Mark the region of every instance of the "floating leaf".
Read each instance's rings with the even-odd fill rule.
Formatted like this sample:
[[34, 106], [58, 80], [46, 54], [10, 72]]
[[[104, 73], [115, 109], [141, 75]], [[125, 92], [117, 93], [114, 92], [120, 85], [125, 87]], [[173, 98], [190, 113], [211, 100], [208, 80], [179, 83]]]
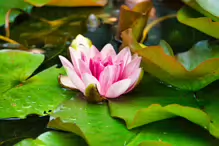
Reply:
[[108, 146], [112, 145], [118, 146], [125, 145], [135, 134], [134, 132], [127, 130], [125, 126], [121, 122], [114, 119], [109, 115], [107, 106], [105, 103], [99, 104], [92, 104], [88, 103], [81, 97], [77, 97], [65, 102], [56, 110], [51, 115], [52, 119], [48, 125], [50, 128], [54, 128], [75, 133], [80, 136], [84, 138], [89, 145], [94, 146], [102, 146], [100, 145]]
[[204, 9], [214, 15], [218, 17], [219, 17], [219, 11], [218, 13], [219, 5], [219, 1], [217, 0], [206, 0], [208, 1], [204, 0], [196, 0], [197, 3]]
[[[26, 11], [30, 11], [32, 7], [32, 6], [27, 3], [26, 3], [22, 0], [1, 0], [0, 3], [0, 26], [4, 24], [5, 22], [6, 13], [12, 8], [18, 8], [22, 9]], [[14, 21], [14, 20], [19, 13], [20, 12], [12, 12], [10, 16], [10, 21]]]
[[58, 81], [58, 75], [65, 72], [63, 70], [52, 67], [34, 76], [29, 79], [27, 79], [42, 62], [44, 57], [41, 55], [18, 51], [4, 50], [0, 52], [1, 68], [0, 78], [1, 80], [1, 88], [0, 99], [0, 118], [7, 118], [14, 117], [25, 118], [29, 114], [34, 114], [45, 115], [49, 112], [55, 108], [63, 101], [68, 98], [64, 93], [68, 92], [60, 88]]
[[[175, 90], [158, 83], [151, 78], [145, 78], [133, 94], [128, 95], [124, 95], [124, 96], [116, 100], [110, 100], [109, 102], [110, 112], [111, 116], [123, 119], [125, 120], [126, 124], [129, 129], [137, 127], [153, 122], [174, 117], [176, 116], [180, 116], [194, 120], [194, 118], [197, 122], [200, 118], [203, 119], [207, 117], [195, 108], [199, 108], [196, 101], [191, 93]], [[209, 121], [203, 120], [199, 121], [200, 125], [205, 125]], [[197, 115], [198, 116], [194, 116], [194, 114]]]
[[216, 135], [219, 139], [219, 118], [218, 114], [219, 108], [219, 98], [218, 84], [214, 84], [198, 92], [197, 93], [197, 97], [203, 105], [203, 111], [209, 116], [210, 122], [209, 126], [211, 134], [214, 135]]
[[128, 6], [124, 5], [121, 6], [120, 11], [120, 20], [118, 26], [117, 35], [117, 39], [119, 39], [121, 32], [129, 28], [132, 28], [134, 33], [134, 37], [138, 40], [142, 39], [141, 38], [142, 33], [144, 28], [147, 23], [147, 18], [148, 20], [149, 13], [152, 7], [153, 6], [151, 1], [144, 0], [136, 4], [133, 8], [129, 8]]
[[56, 6], [64, 6], [73, 7], [88, 6], [104, 6], [107, 2], [107, 0], [88, 0], [84, 1], [72, 0], [60, 0], [62, 1], [58, 0], [24, 0], [27, 2], [35, 6], [36, 6], [40, 7], [45, 5]]
[[192, 27], [196, 29], [209, 35], [218, 39], [219, 37], [219, 21], [217, 22], [212, 21], [212, 19], [207, 17], [205, 17], [201, 15], [196, 11], [186, 6], [187, 7], [184, 7], [178, 11], [177, 17], [180, 22], [184, 24]]
[[77, 136], [70, 133], [55, 132], [51, 131], [42, 134], [35, 139], [36, 140], [30, 139], [26, 139], [14, 145], [17, 146], [40, 146], [38, 145], [45, 146], [53, 146], [57, 145], [66, 146], [86, 146], [86, 142], [81, 138]]
[[[119, 121], [110, 117], [106, 103], [98, 104], [92, 104], [88, 103], [80, 97], [77, 97], [65, 102], [57, 108], [51, 116], [51, 120], [48, 125], [50, 128], [54, 128], [60, 130], [71, 132], [83, 137], [90, 146], [103, 146], [112, 145], [119, 146], [124, 145], [131, 146], [151, 144], [155, 146], [160, 143], [167, 146], [171, 145], [174, 146], [182, 146], [186, 145], [197, 146], [204, 146], [212, 143], [215, 139], [208, 134], [208, 133], [199, 127], [185, 121], [181, 119], [180, 120], [172, 119], [163, 121], [156, 123], [150, 124], [146, 126], [132, 130], [127, 130], [123, 124]], [[132, 99], [133, 104], [131, 106], [136, 106], [135, 105]], [[121, 107], [116, 108], [124, 108], [121, 103]], [[131, 100], [128, 97], [127, 101]], [[153, 111], [150, 115], [153, 116]], [[126, 115], [131, 113], [127, 112]], [[149, 114], [147, 118], [150, 118]], [[138, 98], [134, 100], [139, 100]], [[132, 108], [130, 107], [130, 112]]]
[[44, 56], [39, 54], [33, 54], [21, 51], [1, 50], [0, 53], [0, 62], [1, 60], [0, 67], [0, 71], [1, 69], [0, 76], [0, 94], [1, 94], [20, 84], [26, 80], [27, 78], [31, 76], [34, 71], [38, 68], [43, 61], [44, 60]]
[[144, 126], [142, 131], [138, 133], [138, 135], [132, 139], [132, 141], [127, 145], [130, 146], [138, 146], [136, 145], [143, 146], [211, 146], [216, 145], [219, 141], [210, 136], [206, 131], [200, 128], [200, 127], [189, 122], [181, 119], [169, 119], [171, 120], [166, 120], [158, 122]]
[[11, 146], [25, 138], [34, 138], [36, 137], [47, 130], [46, 128], [45, 128], [49, 120], [49, 117], [28, 116], [27, 118], [23, 119], [1, 119], [0, 122], [0, 145], [9, 146]]
[[197, 11], [208, 17], [212, 18], [211, 19], [215, 21], [219, 21], [219, 15], [218, 11], [219, 7], [219, 4], [217, 0], [181, 0], [185, 3]]
[[196, 91], [206, 86], [219, 78], [219, 69], [218, 65], [219, 61], [219, 45], [217, 44], [211, 43], [207, 41], [203, 41], [199, 42], [192, 47], [188, 52], [181, 53], [176, 56], [170, 56], [166, 54], [162, 46], [154, 46], [146, 47], [142, 48], [137, 42], [132, 35], [131, 29], [125, 30], [122, 35], [123, 43], [130, 46], [131, 50], [141, 56], [142, 56], [142, 65], [145, 71], [149, 72], [149, 73], [163, 81], [177, 88], [185, 90]]

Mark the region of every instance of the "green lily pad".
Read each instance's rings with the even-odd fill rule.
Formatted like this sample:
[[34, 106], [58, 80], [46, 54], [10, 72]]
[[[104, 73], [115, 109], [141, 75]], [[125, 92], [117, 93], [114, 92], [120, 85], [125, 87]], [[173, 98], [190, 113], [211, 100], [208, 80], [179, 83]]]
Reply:
[[203, 41], [199, 42], [192, 47], [189, 51], [182, 53], [177, 54], [176, 56], [168, 55], [167, 51], [170, 51], [171, 47], [167, 46], [168, 50], [163, 47], [166, 43], [162, 43], [162, 46], [156, 46], [142, 47], [138, 44], [135, 38], [133, 37], [131, 29], [125, 30], [122, 35], [123, 43], [131, 48], [132, 52], [136, 53], [142, 57], [142, 63], [143, 69], [159, 79], [164, 82], [178, 88], [183, 90], [198, 91], [219, 78], [219, 69], [218, 65], [219, 61], [219, 47], [218, 43]]
[[43, 61], [44, 59], [44, 55], [38, 54], [32, 54], [27, 52], [19, 51], [5, 50], [1, 50], [0, 53], [0, 62], [1, 60], [0, 67], [0, 71], [1, 69], [0, 76], [0, 94], [2, 94], [14, 87], [17, 86], [23, 82], [25, 82], [26, 79], [32, 75], [34, 71], [38, 68]]
[[[199, 94], [203, 96], [204, 95], [208, 95], [201, 98], [204, 102], [199, 103], [192, 97], [192, 93], [187, 93], [179, 90], [175, 90], [164, 86], [164, 85], [156, 83], [155, 81], [151, 79], [143, 82], [140, 87], [136, 89], [136, 91], [131, 94], [120, 98], [116, 100], [110, 100], [109, 103], [110, 113], [112, 117], [119, 118], [125, 120], [128, 129], [130, 129], [161, 120], [166, 119], [172, 118], [177, 116], [182, 117], [192, 122], [201, 126], [205, 129], [209, 131], [215, 137], [219, 138], [219, 120], [217, 112], [219, 109], [218, 107], [219, 101], [215, 99], [219, 93], [212, 90], [212, 96], [209, 96], [209, 94], [204, 94], [210, 92], [201, 92], [197, 95], [200, 99]], [[201, 106], [204, 106], [204, 110], [201, 109]], [[208, 97], [216, 97], [214, 99]]]
[[209, 1], [203, 0], [196, 0], [197, 3], [204, 9], [214, 15], [218, 17], [219, 17], [219, 10], [218, 12], [219, 6], [219, 1], [217, 0], [207, 0]]
[[219, 15], [218, 11], [219, 7], [219, 4], [217, 0], [181, 0], [189, 6], [196, 10], [197, 11], [208, 17], [209, 17], [213, 20], [215, 21], [219, 21]]
[[42, 55], [38, 55], [21, 51], [7, 51], [0, 51], [1, 69], [1, 74], [0, 72], [1, 80], [1, 91], [5, 91], [0, 93], [0, 118], [9, 118], [13, 117], [24, 118], [30, 114], [47, 115], [50, 111], [55, 109], [61, 102], [69, 98], [70, 97], [63, 93], [69, 92], [60, 88], [58, 81], [58, 76], [60, 73], [64, 73], [64, 69], [58, 69], [54, 66], [28, 79], [27, 79], [42, 62], [44, 57]]
[[[165, 146], [182, 146], [186, 145], [190, 146], [204, 146], [210, 144], [214, 142], [214, 138], [208, 134], [208, 132], [198, 126], [194, 125], [187, 121], [182, 119], [178, 120], [173, 118], [168, 120], [157, 122], [138, 128], [134, 130], [127, 130], [122, 122], [117, 119], [113, 119], [109, 114], [107, 104], [104, 103], [100, 104], [94, 104], [88, 103], [81, 97], [77, 97], [65, 102], [56, 109], [51, 115], [51, 120], [47, 127], [56, 129], [75, 133], [85, 139], [89, 146], [105, 146], [112, 145], [119, 146], [123, 145], [132, 146], [151, 144], [151, 146], [161, 144]], [[116, 108], [124, 108], [121, 104], [121, 107]], [[126, 115], [131, 113], [127, 112]], [[135, 100], [139, 100], [137, 97]], [[133, 103], [131, 106], [135, 106]], [[195, 116], [195, 114], [192, 115]]]
[[140, 86], [133, 94], [127, 95], [122, 97], [115, 100], [110, 100], [109, 102], [110, 112], [111, 116], [119, 118], [124, 119], [128, 128], [129, 129], [137, 127], [153, 122], [174, 117], [177, 116], [181, 116], [189, 119], [193, 121], [199, 122], [199, 124], [205, 126], [208, 122], [206, 119], [206, 115], [203, 114], [198, 110], [199, 108], [198, 104], [195, 99], [191, 93], [181, 91], [170, 88], [158, 83], [151, 78], [145, 78]]
[[51, 1], [52, 0], [23, 0], [35, 6], [39, 7], [43, 6]]
[[[32, 6], [25, 2], [23, 1], [25, 0], [1, 0], [0, 3], [0, 26], [4, 24], [5, 22], [5, 18], [6, 14], [8, 11], [9, 10], [12, 8], [19, 8], [24, 10], [28, 12], [31, 10]], [[10, 21], [14, 21], [14, 20], [19, 13], [20, 12], [12, 12], [10, 16]]]
[[214, 84], [198, 92], [197, 93], [197, 97], [203, 105], [203, 111], [209, 116], [210, 120], [209, 127], [211, 131], [212, 135], [216, 135], [219, 139], [219, 118], [218, 113], [219, 109], [218, 104], [219, 106], [219, 98], [218, 84]]
[[50, 131], [42, 134], [35, 139], [26, 139], [14, 145], [17, 146], [50, 146], [60, 145], [63, 146], [85, 146], [87, 145], [85, 141], [81, 138], [78, 136], [74, 135], [71, 133], [66, 133]]
[[219, 37], [219, 29], [218, 31], [219, 25], [219, 21], [217, 22], [212, 21], [212, 19], [207, 17], [205, 17], [196, 11], [192, 9], [187, 6], [186, 6], [182, 8], [178, 11], [177, 17], [180, 22], [184, 24], [194, 28], [200, 31], [218, 39]]
[[17, 143], [25, 138], [34, 138], [41, 134], [41, 133], [46, 132], [47, 129], [45, 128], [49, 120], [49, 117], [44, 117], [30, 116], [25, 119], [3, 119], [0, 120], [0, 145], [9, 146], [11, 146]]
[[108, 108], [106, 103], [96, 104], [92, 104], [88, 103], [81, 97], [77, 97], [65, 102], [56, 110], [51, 114], [52, 118], [48, 125], [49, 128], [53, 128], [71, 132], [75, 133], [80, 136], [84, 138], [89, 145], [94, 146], [103, 146], [101, 145], [108, 146], [112, 145], [118, 146], [125, 145], [136, 133], [128, 130], [123, 123], [114, 119], [110, 116], [108, 112]]
[[138, 133], [138, 135], [134, 138], [132, 140], [128, 145], [129, 146], [138, 146], [136, 145], [143, 146], [205, 146], [216, 145], [219, 141], [215, 139], [211, 136], [204, 130], [200, 128], [200, 127], [189, 122], [181, 119], [169, 119], [171, 120], [166, 120], [147, 125], [143, 127], [142, 131]]

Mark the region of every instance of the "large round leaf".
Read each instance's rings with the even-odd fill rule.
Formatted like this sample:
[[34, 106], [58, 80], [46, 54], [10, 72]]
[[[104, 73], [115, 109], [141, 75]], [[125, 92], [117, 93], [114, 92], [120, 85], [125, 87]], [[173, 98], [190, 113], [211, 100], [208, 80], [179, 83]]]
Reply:
[[135, 134], [135, 133], [126, 129], [125, 125], [119, 121], [110, 117], [106, 103], [96, 104], [90, 104], [85, 101], [82, 97], [77, 97], [65, 102], [56, 110], [51, 114], [52, 118], [48, 125], [50, 128], [54, 128], [75, 133], [79, 135], [85, 139], [90, 146], [111, 146], [112, 144], [116, 146], [120, 146], [126, 144]]
[[34, 76], [29, 79], [27, 79], [42, 62], [44, 57], [40, 55], [29, 53], [22, 51], [17, 51], [5, 50], [0, 52], [0, 62], [1, 60], [0, 66], [1, 70], [0, 77], [1, 83], [0, 90], [1, 88], [0, 97], [0, 118], [9, 118], [14, 117], [25, 118], [27, 115], [32, 114], [45, 115], [49, 112], [55, 108], [63, 101], [70, 97], [65, 94], [67, 91], [60, 88], [58, 81], [58, 76], [60, 73], [64, 73], [64, 69], [59, 69], [52, 67]]
[[196, 11], [192, 9], [187, 6], [185, 7], [184, 7], [178, 11], [177, 17], [180, 22], [184, 24], [194, 28], [209, 35], [218, 39], [219, 37], [219, 21], [217, 22], [212, 21], [212, 19], [207, 17], [205, 17]]
[[88, 0], [84, 1], [72, 0], [60, 0], [62, 1], [58, 0], [23, 0], [35, 6], [42, 6], [46, 5], [57, 6], [73, 7], [88, 6], [104, 6], [107, 2], [107, 0]]
[[0, 122], [0, 145], [9, 146], [11, 146], [25, 138], [34, 138], [36, 137], [47, 130], [45, 128], [49, 120], [49, 118], [47, 117], [40, 117], [34, 116], [30, 116], [25, 119], [1, 119]]
[[[7, 11], [12, 8], [18, 8], [22, 9], [26, 11], [28, 11], [33, 7], [27, 3], [24, 2], [24, 0], [1, 0], [0, 3], [0, 26], [5, 23], [5, 19]], [[12, 22], [15, 18], [19, 13], [20, 12], [13, 12], [12, 14], [11, 12], [10, 19]]]
[[204, 0], [196, 0], [197, 3], [204, 9], [214, 15], [218, 17], [219, 17], [219, 11], [218, 13], [219, 5], [219, 1], [217, 0], [206, 0], [208, 1]]
[[[90, 104], [88, 103], [80, 97], [77, 97], [63, 103], [52, 115], [51, 121], [49, 122], [48, 126], [55, 129], [62, 130], [75, 133], [83, 137], [90, 146], [106, 146], [110, 145], [119, 146], [124, 145], [131, 146], [135, 146], [139, 145], [146, 146], [150, 144], [150, 146], [164, 145], [165, 146], [185, 146], [183, 145], [192, 146], [200, 146], [211, 145], [215, 139], [208, 134], [205, 130], [193, 124], [189, 123], [184, 120], [180, 119], [179, 120], [173, 119], [156, 123], [150, 124], [146, 126], [132, 130], [127, 130], [123, 124], [118, 120], [114, 119], [109, 115], [107, 106], [105, 103], [99, 104]], [[123, 108], [122, 106], [117, 108]]]
[[35, 139], [36, 140], [30, 139], [26, 139], [14, 145], [17, 146], [50, 146], [85, 146], [87, 145], [85, 141], [81, 138], [77, 136], [70, 133], [66, 133], [58, 132], [50, 131], [52, 132], [47, 132], [42, 134]]
[[189, 6], [196, 10], [197, 11], [208, 17], [209, 17], [215, 21], [219, 21], [219, 15], [218, 10], [219, 6], [218, 4], [218, 0], [181, 0]]
[[32, 54], [27, 52], [21, 51], [5, 50], [1, 50], [0, 53], [0, 71], [1, 69], [0, 76], [0, 94], [4, 93], [14, 87], [18, 86], [18, 85], [23, 83], [26, 79], [32, 75], [32, 74], [39, 66], [43, 61], [44, 60], [44, 56], [40, 54]]
[[115, 100], [109, 100], [110, 113], [113, 117], [117, 117], [125, 120], [126, 124], [129, 129], [153, 122], [169, 118], [176, 116], [181, 116], [189, 119], [193, 121], [199, 122], [199, 124], [205, 126], [208, 121], [206, 121], [206, 115], [203, 114], [195, 108], [199, 108], [198, 104], [192, 94], [170, 88], [158, 83], [154, 80], [150, 78], [145, 79], [138, 89], [136, 91], [129, 95], [124, 96]]
[[219, 69], [218, 65], [219, 61], [219, 44], [210, 43], [207, 41], [203, 41], [199, 42], [192, 47], [189, 51], [182, 53], [178, 54], [177, 56], [173, 56], [173, 54], [171, 54], [172, 50], [169, 46], [159, 46], [141, 47], [137, 42], [132, 35], [131, 29], [127, 29], [129, 30], [124, 31], [122, 36], [123, 38], [123, 43], [131, 47], [132, 52], [136, 53], [142, 57], [142, 65], [144, 70], [148, 72], [154, 76], [167, 83], [180, 89], [193, 91], [197, 91], [211, 83], [219, 78]]
[[203, 105], [203, 111], [209, 116], [210, 122], [210, 129], [212, 134], [217, 136], [219, 139], [219, 118], [218, 114], [219, 108], [219, 97], [218, 84], [214, 84], [198, 92], [197, 93], [197, 97]]
[[211, 146], [216, 145], [219, 141], [210, 136], [206, 131], [200, 128], [200, 127], [189, 122], [181, 119], [169, 119], [171, 120], [166, 120], [147, 125], [143, 127], [141, 132], [139, 132], [137, 136], [133, 138], [131, 142], [127, 145], [130, 146], [138, 146], [136, 145], [143, 146]]

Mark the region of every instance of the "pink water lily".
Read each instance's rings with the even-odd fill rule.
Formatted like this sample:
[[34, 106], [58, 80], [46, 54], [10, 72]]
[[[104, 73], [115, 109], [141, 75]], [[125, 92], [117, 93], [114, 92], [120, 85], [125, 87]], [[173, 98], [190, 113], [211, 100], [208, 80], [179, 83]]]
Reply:
[[99, 96], [105, 98], [114, 98], [118, 97], [123, 94], [130, 92], [137, 84], [142, 76], [143, 71], [140, 67], [141, 58], [136, 54], [132, 56], [129, 48], [123, 48], [117, 55], [112, 45], [108, 44], [100, 51], [93, 45], [87, 45], [85, 38], [82, 37], [78, 40], [77, 45], [72, 45], [69, 49], [71, 58], [71, 62], [64, 57], [59, 55], [61, 62], [67, 73], [67, 76], [60, 75], [60, 84], [71, 89], [75, 89], [79, 90], [83, 93], [85, 97], [92, 92], [88, 92], [90, 85], [95, 85]]

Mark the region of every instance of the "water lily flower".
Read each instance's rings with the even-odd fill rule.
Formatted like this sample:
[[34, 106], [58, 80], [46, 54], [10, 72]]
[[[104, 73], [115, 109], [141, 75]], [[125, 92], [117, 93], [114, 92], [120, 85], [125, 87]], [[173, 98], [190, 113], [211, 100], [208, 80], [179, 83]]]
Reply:
[[59, 55], [61, 62], [67, 73], [67, 77], [62, 75], [59, 78], [60, 84], [64, 87], [80, 90], [84, 95], [87, 100], [96, 102], [101, 101], [107, 98], [114, 98], [118, 97], [123, 94], [130, 92], [139, 82], [143, 74], [142, 68], [140, 68], [141, 58], [136, 54], [132, 56], [129, 48], [123, 48], [117, 55], [112, 45], [108, 44], [100, 51], [94, 46], [85, 38], [80, 34], [73, 42], [74, 44], [69, 47], [70, 54], [71, 58], [71, 62], [64, 57]]

